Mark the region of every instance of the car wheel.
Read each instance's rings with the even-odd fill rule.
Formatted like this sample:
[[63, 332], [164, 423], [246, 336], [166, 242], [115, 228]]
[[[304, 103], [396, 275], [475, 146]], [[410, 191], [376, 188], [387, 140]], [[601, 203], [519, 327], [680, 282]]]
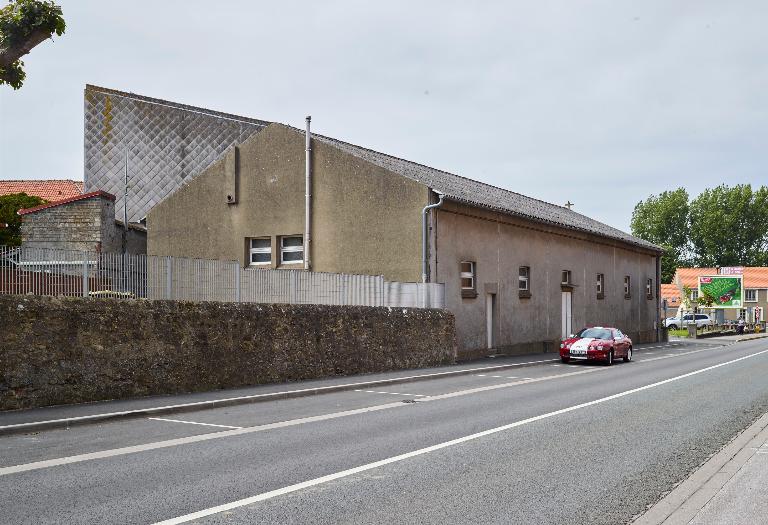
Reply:
[[568, 357], [561, 357], [561, 359], [562, 363], [567, 364], [571, 361], [570, 360]]
[[673, 324], [672, 324], [668, 326], [668, 329], [672, 330], [676, 330], [678, 329], [677, 325]]
[[630, 362], [632, 359], [632, 353], [633, 351], [631, 346], [630, 346], [627, 351], [626, 355], [623, 358], [624, 362]]
[[606, 366], [610, 366], [613, 364], [614, 356], [614, 352], [612, 351], [610, 351], [607, 356], [605, 364]]

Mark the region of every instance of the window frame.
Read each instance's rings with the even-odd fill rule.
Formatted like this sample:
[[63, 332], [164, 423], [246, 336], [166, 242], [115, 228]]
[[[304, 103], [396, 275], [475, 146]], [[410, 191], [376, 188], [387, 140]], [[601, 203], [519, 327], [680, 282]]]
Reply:
[[[459, 280], [461, 296], [464, 298], [472, 298], [477, 297], [477, 270], [476, 261], [468, 260], [461, 260], [459, 266]], [[463, 281], [465, 279], [471, 279], [472, 287], [465, 287]], [[469, 263], [470, 267], [470, 272], [464, 272], [464, 265]]]
[[604, 299], [605, 282], [605, 278], [603, 273], [596, 273], [596, 294], [598, 299]]
[[563, 269], [565, 270], [561, 270], [561, 285], [564, 286], [572, 286], [572, 275], [571, 270], [569, 270]]
[[647, 278], [646, 283], [646, 298], [649, 299], [653, 299], [653, 278]]
[[[531, 270], [530, 266], [519, 266], [518, 271], [518, 292], [519, 298], [527, 299], [531, 297]], [[520, 285], [525, 282], [525, 288], [521, 288]]]
[[[744, 302], [758, 302], [759, 297], [758, 293], [759, 295], [758, 289], [749, 289], [745, 288], [744, 298]], [[751, 300], [748, 295], [751, 291], [754, 295], [754, 296]]]
[[[248, 247], [248, 266], [263, 267], [272, 265], [272, 241], [271, 237], [253, 237], [249, 238]], [[263, 262], [253, 262], [253, 254], [263, 254], [268, 252], [269, 256], [269, 261]], [[254, 241], [267, 241], [269, 245], [267, 249], [263, 247], [259, 248], [253, 248]]]
[[631, 297], [631, 276], [629, 275], [625, 275], [624, 278], [624, 295], [625, 299], [630, 299]]
[[[304, 263], [304, 242], [303, 235], [299, 234], [295, 234], [293, 235], [285, 235], [280, 237], [280, 265], [295, 265]], [[301, 246], [285, 246], [285, 239], [294, 239], [295, 238], [301, 239]], [[285, 253], [298, 253], [301, 253], [301, 260], [285, 260]]]

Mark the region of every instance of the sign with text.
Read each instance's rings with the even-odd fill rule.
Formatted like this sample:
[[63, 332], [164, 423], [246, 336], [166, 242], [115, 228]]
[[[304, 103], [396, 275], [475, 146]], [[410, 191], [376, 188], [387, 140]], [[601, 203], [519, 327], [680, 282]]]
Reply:
[[718, 275], [716, 276], [700, 276], [698, 285], [699, 293], [699, 297], [709, 296], [713, 299], [712, 307], [717, 308], [741, 308], [743, 304], [743, 277], [740, 275]]
[[720, 276], [721, 275], [743, 275], [744, 271], [744, 267], [721, 267], [719, 271]]

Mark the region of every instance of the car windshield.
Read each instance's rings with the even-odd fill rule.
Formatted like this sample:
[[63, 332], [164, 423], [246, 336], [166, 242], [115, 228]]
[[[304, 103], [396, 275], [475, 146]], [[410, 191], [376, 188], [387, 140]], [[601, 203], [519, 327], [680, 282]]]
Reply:
[[607, 329], [601, 328], [587, 328], [578, 333], [578, 337], [583, 338], [606, 339], [612, 339], [611, 331]]

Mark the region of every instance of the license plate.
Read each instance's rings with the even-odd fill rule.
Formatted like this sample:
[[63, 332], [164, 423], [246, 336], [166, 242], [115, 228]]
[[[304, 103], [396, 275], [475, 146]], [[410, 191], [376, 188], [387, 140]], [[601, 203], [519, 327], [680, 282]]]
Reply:
[[584, 355], [586, 354], [586, 350], [577, 350], [573, 349], [569, 352], [574, 355]]

